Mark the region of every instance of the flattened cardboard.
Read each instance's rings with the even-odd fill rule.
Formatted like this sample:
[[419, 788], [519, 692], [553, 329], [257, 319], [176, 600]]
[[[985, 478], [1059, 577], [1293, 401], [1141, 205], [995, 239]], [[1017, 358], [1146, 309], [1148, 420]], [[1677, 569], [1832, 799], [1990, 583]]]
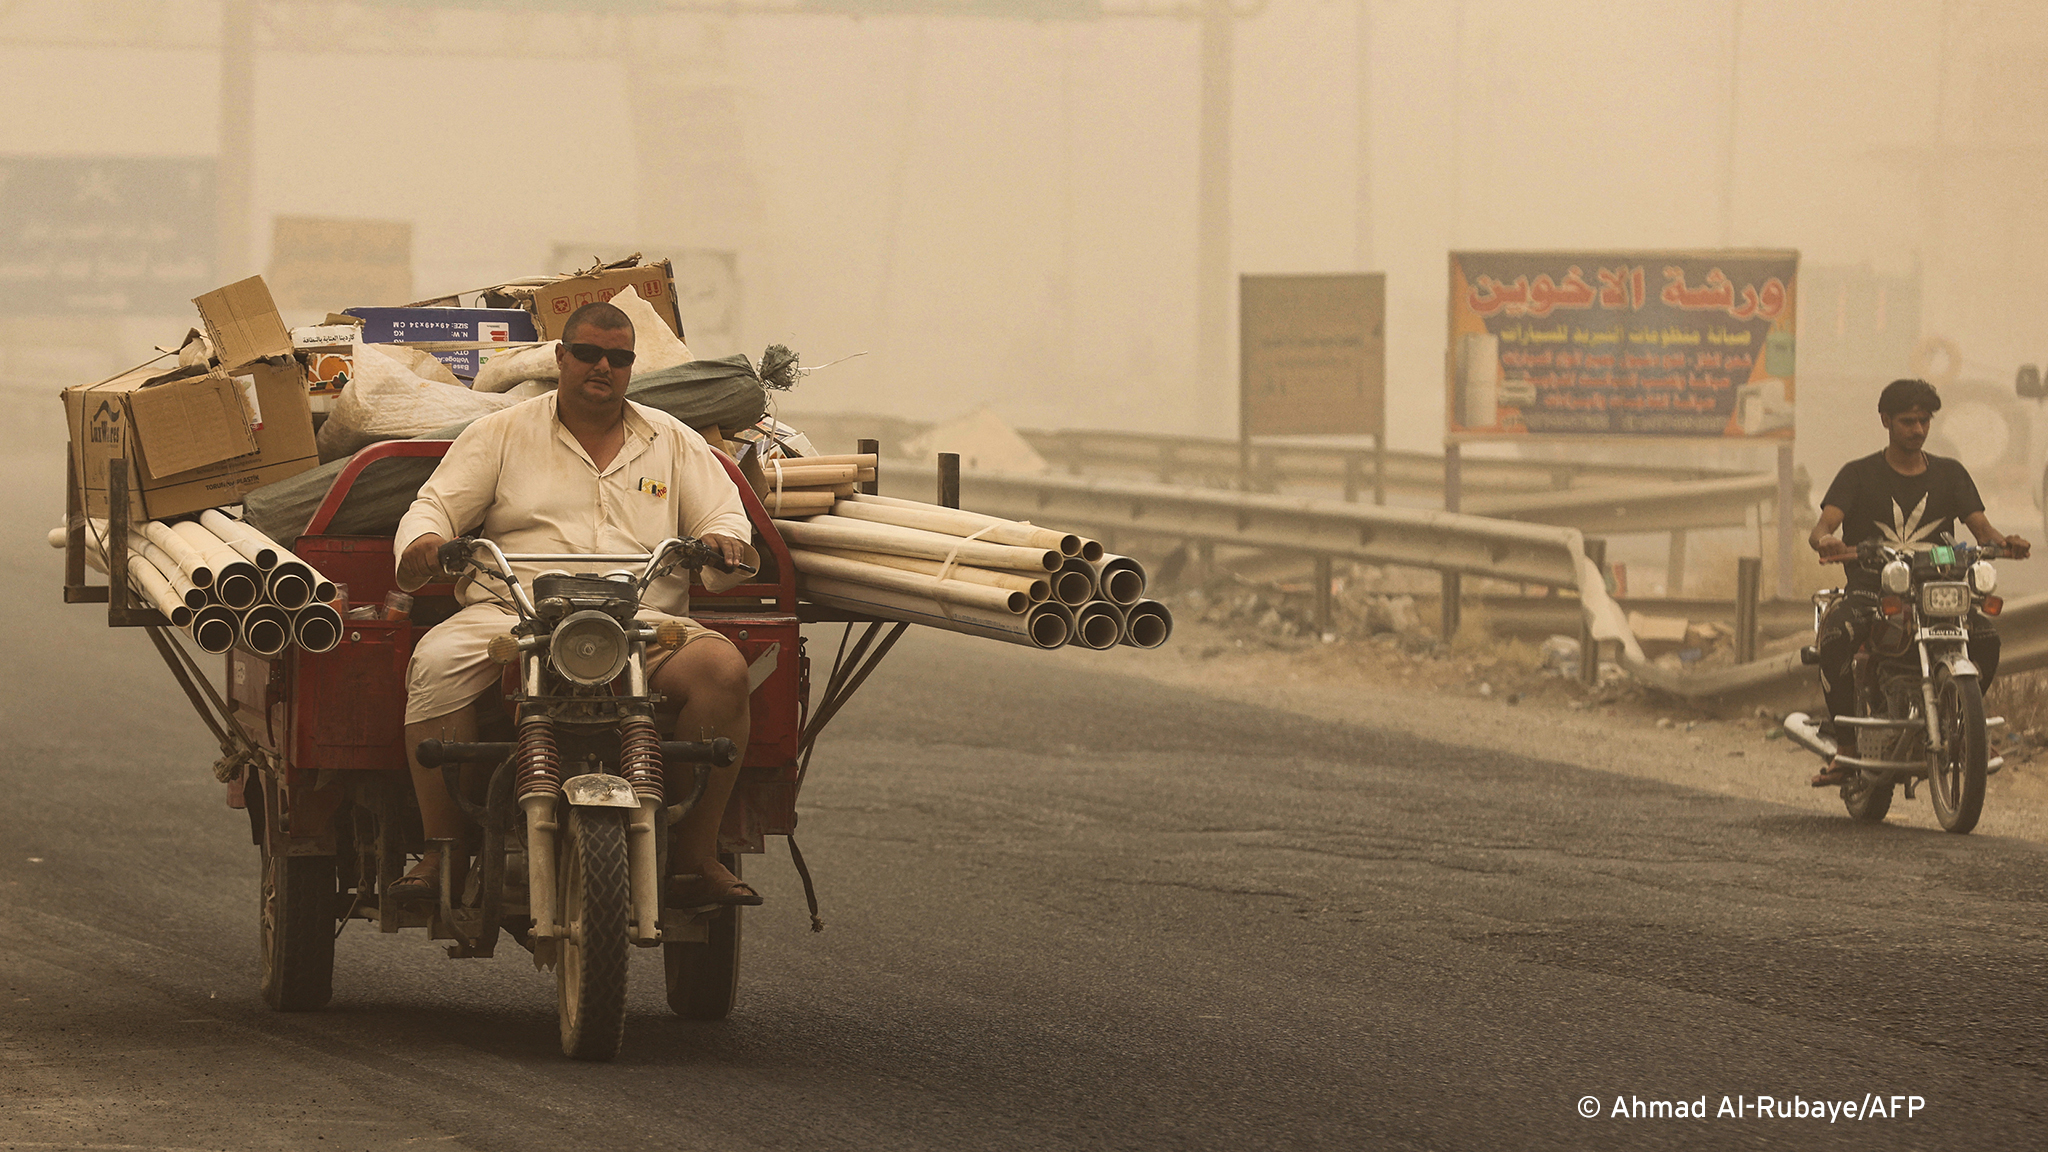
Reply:
[[654, 308], [680, 339], [686, 338], [681, 320], [671, 264], [666, 259], [656, 264], [609, 270], [588, 275], [569, 277], [534, 288], [531, 303], [542, 340], [559, 339], [563, 325], [578, 307], [592, 302], [607, 301], [629, 285]]
[[261, 276], [253, 276], [195, 298], [193, 302], [200, 312], [221, 367], [234, 370], [263, 359], [290, 355], [292, 347], [291, 337]]
[[[159, 371], [148, 367], [100, 384], [74, 386], [63, 393], [83, 502], [89, 515], [106, 516], [108, 507], [107, 476], [111, 460], [125, 457], [129, 475], [130, 515], [154, 520], [239, 502], [251, 490], [317, 467], [318, 459], [303, 375], [296, 360], [287, 358], [283, 367], [260, 362], [223, 380], [239, 394], [235, 378], [248, 378], [263, 416], [262, 426], [254, 431], [255, 453], [160, 477], [148, 473], [150, 429], [137, 429], [130, 402]], [[246, 428], [253, 414], [237, 399], [234, 420]]]
[[256, 442], [236, 384], [226, 376], [210, 374], [143, 387], [128, 395], [128, 409], [137, 440], [143, 446], [144, 470], [151, 479], [160, 479], [257, 452]]

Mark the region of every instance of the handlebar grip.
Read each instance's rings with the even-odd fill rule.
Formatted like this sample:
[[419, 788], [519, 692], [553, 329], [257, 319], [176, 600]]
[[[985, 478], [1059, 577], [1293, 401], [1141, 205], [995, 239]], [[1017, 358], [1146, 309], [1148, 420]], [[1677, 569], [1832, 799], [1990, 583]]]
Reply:
[[468, 563], [474, 546], [472, 541], [465, 539], [456, 539], [445, 542], [437, 551], [437, 564], [443, 572], [454, 573], [460, 572]]

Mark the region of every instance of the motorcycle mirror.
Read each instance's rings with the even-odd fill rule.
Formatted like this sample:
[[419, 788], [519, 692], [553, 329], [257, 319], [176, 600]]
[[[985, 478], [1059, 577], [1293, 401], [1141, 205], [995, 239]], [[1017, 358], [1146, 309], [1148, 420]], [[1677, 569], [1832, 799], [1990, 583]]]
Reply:
[[2015, 388], [2016, 393], [2020, 398], [2039, 399], [2048, 394], [2048, 389], [2044, 389], [2041, 368], [2035, 365], [2029, 364], [2020, 366], [2016, 375]]

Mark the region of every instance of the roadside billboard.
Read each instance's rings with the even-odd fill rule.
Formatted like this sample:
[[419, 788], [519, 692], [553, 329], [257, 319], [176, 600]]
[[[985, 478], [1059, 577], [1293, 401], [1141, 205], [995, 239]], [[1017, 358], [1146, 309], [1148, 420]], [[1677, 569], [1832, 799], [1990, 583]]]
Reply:
[[215, 221], [213, 158], [0, 156], [0, 315], [188, 315], [193, 297], [212, 288]]
[[1385, 274], [1375, 274], [1245, 275], [1240, 277], [1241, 435], [1384, 435]]
[[1449, 439], [1626, 437], [1637, 438], [1791, 439], [1793, 432], [1795, 325], [1798, 253], [1794, 251], [1730, 250], [1724, 251], [1451, 253], [1446, 428]]

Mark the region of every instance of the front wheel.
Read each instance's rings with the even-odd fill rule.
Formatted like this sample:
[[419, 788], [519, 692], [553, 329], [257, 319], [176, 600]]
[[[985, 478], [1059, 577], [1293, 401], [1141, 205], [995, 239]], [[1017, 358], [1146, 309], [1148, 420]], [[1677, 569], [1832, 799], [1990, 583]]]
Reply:
[[561, 1044], [564, 1054], [574, 1059], [600, 1061], [615, 1058], [623, 1042], [629, 949], [628, 928], [630, 901], [625, 821], [620, 809], [571, 806], [558, 853], [558, 916], [563, 934], [556, 967]]
[[1975, 676], [1955, 676], [1945, 667], [1937, 673], [1937, 718], [1944, 748], [1935, 756], [1930, 779], [1930, 797], [1938, 822], [1945, 831], [1962, 835], [1973, 830], [1980, 817], [1986, 789], [1987, 763], [1987, 743], [1984, 711], [1980, 684]]

